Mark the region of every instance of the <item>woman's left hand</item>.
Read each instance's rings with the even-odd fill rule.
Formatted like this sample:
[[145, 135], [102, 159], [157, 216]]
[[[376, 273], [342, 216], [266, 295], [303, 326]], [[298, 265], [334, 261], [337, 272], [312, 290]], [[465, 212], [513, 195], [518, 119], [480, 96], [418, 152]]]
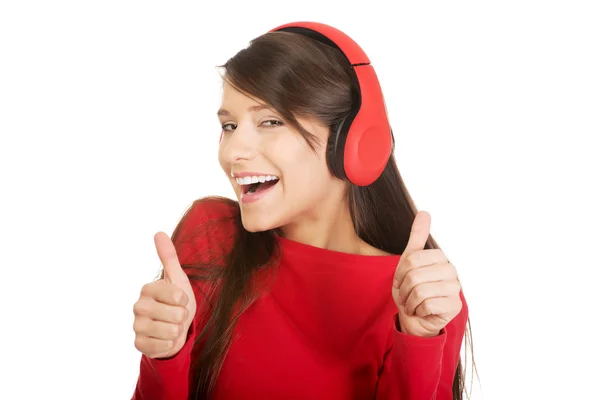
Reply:
[[401, 331], [410, 335], [425, 337], [431, 337], [439, 335], [441, 330], [462, 310], [462, 301], [460, 297], [461, 286], [455, 268], [440, 249], [424, 249], [430, 233], [431, 217], [427, 212], [417, 212], [412, 228], [408, 244], [400, 259], [394, 278], [392, 289], [393, 299], [398, 308], [399, 322]]

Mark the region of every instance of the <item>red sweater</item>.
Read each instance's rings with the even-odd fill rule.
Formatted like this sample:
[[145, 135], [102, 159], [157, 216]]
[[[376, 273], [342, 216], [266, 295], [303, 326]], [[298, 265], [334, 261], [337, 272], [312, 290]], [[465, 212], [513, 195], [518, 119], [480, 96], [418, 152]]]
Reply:
[[[391, 296], [392, 277], [401, 256], [365, 256], [337, 252], [314, 247], [278, 237], [282, 252], [279, 267], [272, 270], [274, 279], [257, 300], [243, 313], [236, 326], [233, 342], [224, 362], [212, 398], [241, 400], [272, 399], [307, 399], [316, 400], [357, 399], [452, 400], [452, 383], [459, 358], [468, 310], [463, 296], [463, 310], [442, 331], [439, 336], [431, 338], [414, 337], [401, 332], [396, 328], [397, 310]], [[202, 310], [206, 304], [198, 281], [191, 281], [196, 293], [198, 312], [190, 329], [188, 341], [178, 354], [169, 359], [157, 360], [142, 355], [139, 377], [132, 400], [187, 400], [188, 393], [190, 362], [198, 353], [198, 345], [192, 350], [194, 340], [201, 330]], [[209, 201], [196, 204], [184, 219], [180, 230], [174, 240], [181, 264], [213, 260], [231, 246], [232, 220], [222, 220], [236, 211], [231, 205]], [[203, 227], [210, 221], [216, 222], [208, 229]]]

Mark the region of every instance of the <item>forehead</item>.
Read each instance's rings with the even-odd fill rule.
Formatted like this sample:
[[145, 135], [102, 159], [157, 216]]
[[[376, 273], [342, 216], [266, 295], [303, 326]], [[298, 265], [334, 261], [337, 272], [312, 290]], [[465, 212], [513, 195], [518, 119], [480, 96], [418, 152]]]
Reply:
[[230, 104], [235, 105], [240, 104], [244, 106], [255, 106], [264, 105], [264, 103], [258, 99], [246, 93], [242, 92], [236, 88], [226, 81], [224, 81], [221, 102], [223, 105]]
[[272, 112], [276, 112], [265, 103], [245, 93], [240, 91], [226, 82], [224, 84], [221, 106], [217, 112], [217, 116], [228, 117], [234, 114], [251, 113], [256, 113], [265, 110]]

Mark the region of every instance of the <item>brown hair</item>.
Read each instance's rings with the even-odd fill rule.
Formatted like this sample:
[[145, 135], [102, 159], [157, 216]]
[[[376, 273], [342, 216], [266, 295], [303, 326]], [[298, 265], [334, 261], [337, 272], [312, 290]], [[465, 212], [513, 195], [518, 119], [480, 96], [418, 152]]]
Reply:
[[[302, 135], [314, 149], [317, 144], [316, 138], [299, 124], [296, 118], [301, 117], [315, 118], [333, 130], [352, 110], [356, 100], [358, 88], [352, 77], [351, 67], [344, 56], [339, 50], [299, 34], [286, 32], [266, 33], [253, 41], [224, 64], [224, 79], [239, 90], [265, 102], [278, 112], [288, 124]], [[202, 344], [199, 357], [192, 366], [193, 386], [190, 399], [207, 398], [213, 388], [232, 338], [233, 329], [241, 312], [252, 303], [254, 293], [250, 284], [255, 272], [273, 265], [278, 252], [275, 231], [251, 233], [243, 228], [238, 210], [234, 217], [236, 243], [224, 259], [225, 269], [215, 265], [188, 265], [183, 267], [194, 269], [191, 279], [205, 280], [226, 291], [212, 291], [208, 299], [213, 309], [195, 344]], [[355, 230], [364, 241], [389, 253], [402, 254], [407, 243], [416, 211], [415, 205], [405, 185], [392, 154], [381, 176], [372, 185], [361, 187], [349, 184], [348, 200]], [[453, 400], [463, 399], [464, 385], [464, 372], [459, 359], [453, 386]], [[431, 235], [425, 248], [440, 248]], [[472, 348], [469, 322], [467, 323], [466, 343]], [[332, 141], [330, 139], [327, 151], [331, 152]], [[328, 160], [331, 169], [333, 160]]]

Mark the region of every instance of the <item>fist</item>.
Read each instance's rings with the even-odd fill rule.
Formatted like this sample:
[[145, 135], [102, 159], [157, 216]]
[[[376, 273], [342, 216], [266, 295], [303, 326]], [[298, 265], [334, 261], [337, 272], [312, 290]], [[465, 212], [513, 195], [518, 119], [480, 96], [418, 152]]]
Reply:
[[189, 279], [181, 267], [172, 241], [165, 233], [159, 232], [154, 237], [156, 249], [164, 270], [164, 278], [160, 280], [144, 285], [139, 298], [133, 307], [134, 317], [135, 347], [142, 353], [151, 358], [168, 358], [178, 353], [186, 342], [188, 332], [196, 312], [196, 300]]
[[402, 332], [412, 335], [426, 337], [436, 336], [462, 309], [462, 301], [460, 297], [461, 286], [455, 268], [440, 249], [424, 249], [430, 233], [431, 216], [425, 212], [419, 212], [415, 218], [408, 243], [401, 257], [395, 273], [392, 289], [392, 297], [398, 308], [399, 322]]

